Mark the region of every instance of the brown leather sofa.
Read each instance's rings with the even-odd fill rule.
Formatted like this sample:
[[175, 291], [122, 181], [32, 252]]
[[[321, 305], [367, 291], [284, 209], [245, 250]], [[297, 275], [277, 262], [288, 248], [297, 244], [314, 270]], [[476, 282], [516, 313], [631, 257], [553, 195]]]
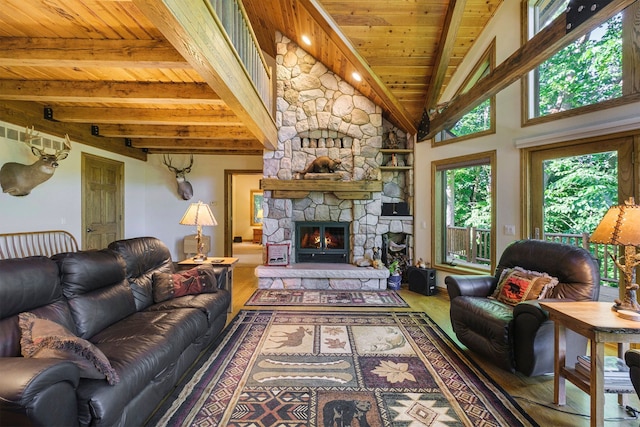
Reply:
[[[141, 426], [165, 396], [171, 393], [179, 380], [205, 348], [209, 347], [225, 326], [231, 298], [226, 286], [226, 268], [198, 269], [197, 274], [206, 270], [208, 288], [182, 296], [165, 290], [164, 284], [180, 279], [180, 274], [174, 272], [169, 249], [160, 241], [150, 236], [113, 242], [108, 249], [15, 259], [0, 260], [0, 424], [16, 426], [30, 425], [51, 426]], [[48, 352], [44, 357], [23, 357], [25, 335], [25, 314], [40, 324], [65, 328], [64, 342], [72, 342], [75, 348], [83, 344], [82, 350], [68, 351], [57, 358], [52, 358]], [[110, 374], [104, 375], [104, 362], [98, 367], [99, 375], [88, 375], [76, 362], [88, 353], [86, 349], [91, 353], [91, 362], [104, 355], [111, 366]]]
[[[509, 245], [502, 254], [494, 275], [458, 276], [447, 276], [445, 280], [451, 304], [450, 315], [452, 326], [458, 340], [469, 349], [484, 356], [500, 367], [511, 372], [517, 371], [528, 376], [536, 376], [553, 372], [554, 338], [553, 322], [548, 319], [548, 313], [541, 308], [538, 299], [529, 300], [510, 305], [491, 297], [504, 270], [516, 267], [547, 274], [558, 279], [558, 284], [550, 290], [545, 300], [585, 301], [598, 299], [600, 278], [597, 259], [584, 249], [567, 245], [537, 240], [520, 240]], [[586, 354], [587, 339], [567, 330], [567, 364], [573, 363], [579, 354]]]

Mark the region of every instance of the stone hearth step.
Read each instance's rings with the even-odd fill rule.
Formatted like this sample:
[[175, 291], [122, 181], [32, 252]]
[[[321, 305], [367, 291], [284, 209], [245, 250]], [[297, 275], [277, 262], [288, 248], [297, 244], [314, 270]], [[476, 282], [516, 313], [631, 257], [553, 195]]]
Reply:
[[388, 269], [376, 269], [369, 267], [358, 267], [350, 264], [330, 263], [300, 263], [287, 266], [257, 266], [254, 273], [259, 280], [259, 288], [264, 289], [286, 288], [291, 289], [348, 289], [379, 290], [386, 289], [387, 278], [389, 274]]

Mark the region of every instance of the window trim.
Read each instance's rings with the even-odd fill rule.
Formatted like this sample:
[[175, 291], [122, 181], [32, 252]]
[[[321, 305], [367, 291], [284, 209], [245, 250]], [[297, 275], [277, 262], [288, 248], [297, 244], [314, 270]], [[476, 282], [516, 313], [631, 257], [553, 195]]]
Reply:
[[[529, 117], [534, 107], [532, 101], [534, 87], [538, 82], [532, 82], [533, 74], [537, 72], [537, 68], [525, 73], [521, 79], [521, 128], [555, 121], [625, 105], [640, 101], [640, 92], [624, 93], [633, 89], [634, 84], [630, 84], [627, 87], [623, 86], [623, 95], [617, 98], [607, 100], [593, 104], [577, 107], [573, 109], [537, 117]], [[634, 13], [640, 10], [640, 6], [637, 2], [623, 10], [623, 27], [622, 31], [623, 45], [623, 55], [631, 51], [626, 46], [634, 41], [629, 39], [634, 31], [625, 30], [630, 25], [634, 25], [633, 18]], [[531, 0], [523, 0], [521, 11], [521, 20], [523, 27], [521, 33], [521, 45], [527, 43], [532, 34], [533, 30], [530, 26], [534, 18], [530, 12], [533, 8]], [[640, 70], [640, 62], [637, 57], [629, 54], [634, 63], [626, 66], [623, 56], [623, 80], [627, 81], [634, 73], [629, 68]], [[640, 32], [640, 24], [636, 24], [634, 29]]]
[[[497, 195], [496, 191], [497, 181], [497, 150], [483, 152], [433, 161], [431, 165], [431, 180], [432, 184], [431, 211], [433, 215], [431, 223], [431, 263], [437, 270], [458, 274], [492, 274], [496, 267], [496, 217]], [[443, 204], [439, 197], [441, 186], [438, 175], [442, 171], [460, 167], [476, 165], [482, 163], [488, 163], [491, 169], [491, 222], [490, 241], [491, 247], [490, 252], [491, 264], [487, 268], [473, 267], [466, 265], [459, 265], [453, 266], [439, 259], [444, 238], [442, 229], [442, 225], [444, 221]]]
[[[494, 70], [496, 66], [496, 38], [494, 38], [489, 45], [460, 86], [452, 99], [466, 92], [473, 87], [476, 83], [483, 79], [478, 75], [484, 64], [488, 63], [490, 72]], [[482, 131], [447, 139], [436, 141], [436, 137], [432, 138], [432, 148], [466, 140], [496, 133], [496, 99], [495, 95], [490, 98], [490, 127]], [[445, 130], [438, 133], [444, 132]]]

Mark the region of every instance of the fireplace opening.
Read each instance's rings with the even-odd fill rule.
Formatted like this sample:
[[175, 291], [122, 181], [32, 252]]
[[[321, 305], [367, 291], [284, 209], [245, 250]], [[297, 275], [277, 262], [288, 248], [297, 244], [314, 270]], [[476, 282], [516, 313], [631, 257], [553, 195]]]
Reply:
[[307, 262], [332, 263], [348, 263], [349, 253], [349, 227], [350, 223], [344, 222], [326, 222], [313, 221], [309, 222], [296, 222], [296, 262], [302, 263]]

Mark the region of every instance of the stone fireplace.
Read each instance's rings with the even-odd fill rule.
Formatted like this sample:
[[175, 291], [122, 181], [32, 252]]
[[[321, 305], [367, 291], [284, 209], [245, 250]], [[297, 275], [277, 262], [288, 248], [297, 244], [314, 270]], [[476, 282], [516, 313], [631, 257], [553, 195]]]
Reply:
[[[290, 258], [297, 263], [288, 267], [259, 266], [256, 270], [260, 287], [302, 287], [355, 289], [375, 289], [386, 288], [387, 269], [364, 267], [385, 244], [382, 237], [391, 232], [413, 236], [413, 218], [409, 215], [383, 215], [383, 204], [401, 204], [413, 206], [413, 157], [412, 144], [403, 133], [384, 120], [381, 109], [287, 38], [277, 34], [277, 105], [276, 120], [279, 140], [276, 151], [264, 151], [264, 178], [261, 185], [264, 192], [263, 243], [288, 243], [291, 248]], [[326, 246], [318, 248], [306, 247], [297, 224], [348, 224], [340, 254], [331, 253]], [[310, 177], [303, 172], [311, 162], [322, 155], [339, 161], [340, 165], [330, 177]], [[393, 132], [402, 145], [395, 150], [386, 149], [389, 132]], [[412, 256], [412, 247], [406, 249], [408, 259]], [[322, 231], [318, 230], [320, 243]]]

